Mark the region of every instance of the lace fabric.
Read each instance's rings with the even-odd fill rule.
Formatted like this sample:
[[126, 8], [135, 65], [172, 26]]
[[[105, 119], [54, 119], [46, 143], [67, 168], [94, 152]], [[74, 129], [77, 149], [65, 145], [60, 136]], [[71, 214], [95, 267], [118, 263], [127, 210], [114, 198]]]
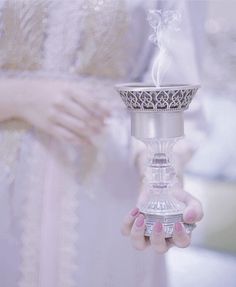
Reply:
[[[4, 0], [0, 10], [0, 31], [2, 31], [0, 41], [0, 64], [2, 77], [36, 77], [44, 80], [56, 78], [69, 82], [79, 81], [82, 94], [94, 95], [100, 100], [106, 103], [111, 112], [115, 112], [103, 135], [95, 140], [95, 148], [75, 148], [55, 141], [51, 138], [27, 126], [20, 127], [16, 122], [1, 125], [0, 142], [1, 170], [6, 170], [5, 175], [1, 178], [2, 182], [11, 185], [14, 216], [14, 220], [19, 222], [21, 233], [21, 278], [17, 286], [26, 287], [119, 286], [131, 281], [132, 286], [144, 286], [153, 279], [150, 271], [139, 272], [152, 255], [148, 255], [138, 259], [133, 250], [115, 233], [123, 215], [135, 201], [135, 193], [130, 197], [130, 190], [135, 191], [138, 187], [134, 184], [128, 185], [129, 191], [122, 184], [124, 175], [130, 172], [127, 162], [129, 149], [128, 123], [126, 114], [121, 111], [121, 102], [113, 89], [114, 79], [119, 79], [127, 73], [128, 53], [124, 54], [125, 36], [128, 29], [126, 1], [106, 0], [73, 0], [69, 1], [57, 0], [24, 1]], [[116, 270], [123, 261], [125, 252], [130, 259], [129, 272], [118, 274]], [[111, 219], [105, 212], [109, 211], [114, 213]], [[116, 269], [113, 266], [113, 258], [117, 258]], [[104, 241], [109, 247], [103, 253]], [[135, 181], [135, 175], [131, 174], [130, 181]], [[131, 261], [136, 259], [138, 263], [133, 266]], [[89, 276], [89, 268], [91, 268], [93, 276]], [[125, 251], [121, 256], [119, 247]], [[94, 246], [94, 237], [97, 241]], [[126, 199], [125, 204], [121, 199]], [[107, 239], [103, 240], [104, 235]]]
[[22, 71], [23, 70], [34, 70], [40, 68], [40, 62], [42, 58], [42, 49], [44, 37], [45, 24], [44, 20], [46, 16], [46, 13], [43, 0], [37, 1], [25, 1], [3, 0], [1, 8], [1, 23], [2, 31], [0, 41], [0, 63], [1, 69]]
[[[0, 42], [0, 66], [2, 70], [1, 77], [19, 77], [60, 78], [67, 81], [73, 80], [78, 81], [80, 76], [86, 75], [99, 77], [104, 76], [111, 78], [123, 76], [125, 71], [123, 50], [121, 47], [121, 38], [127, 27], [124, 1], [111, 0], [97, 1], [74, 0], [70, 2], [70, 6], [66, 1], [46, 0], [22, 1], [5, 0], [1, 1], [0, 12], [1, 17], [0, 22], [1, 33]], [[8, 126], [2, 125], [2, 130], [6, 130], [1, 134], [0, 154], [11, 154], [11, 159], [5, 160], [6, 170], [12, 170], [10, 177], [12, 181], [14, 176], [13, 167], [16, 157], [20, 139], [23, 129], [19, 133], [17, 125], [11, 123], [11, 133], [8, 132]], [[7, 142], [11, 142], [11, 151], [7, 151], [8, 147]], [[102, 80], [100, 80], [102, 88], [104, 86]]]
[[[19, 159], [18, 170], [13, 191], [18, 194], [14, 198], [14, 208], [15, 218], [22, 218], [18, 222], [22, 233], [21, 238], [21, 279], [18, 286], [74, 286], [70, 279], [76, 264], [73, 256], [76, 252], [75, 246], [78, 234], [75, 230], [78, 220], [75, 210], [78, 209], [78, 201], [77, 194], [80, 186], [75, 177], [73, 165], [77, 157], [76, 153], [46, 136], [35, 131], [31, 131], [24, 137]], [[21, 208], [17, 198], [24, 202]], [[60, 155], [63, 151], [63, 157]], [[56, 177], [57, 183], [54, 182]]]
[[1, 172], [0, 181], [1, 184], [4, 180], [8, 184], [12, 183], [14, 179], [15, 169], [16, 169], [17, 157], [20, 148], [21, 142], [22, 137], [26, 131], [29, 127], [28, 125], [22, 122], [16, 121], [9, 121], [8, 123], [2, 124], [0, 126], [0, 168]]
[[71, 73], [71, 68], [74, 62], [75, 54], [78, 48], [79, 41], [80, 35], [80, 30], [83, 29], [83, 22], [85, 15], [84, 10], [80, 8], [85, 0], [74, 1], [70, 1], [70, 5], [65, 1], [61, 0], [57, 1], [53, 1], [49, 1], [49, 13], [47, 19], [47, 32], [46, 30], [47, 37], [45, 42], [44, 51], [43, 68], [52, 72], [57, 71]]
[[94, 75], [102, 77], [117, 78], [125, 77], [124, 76], [127, 71], [126, 63], [128, 60], [124, 48], [126, 44], [125, 37], [128, 27], [128, 22], [126, 8], [126, 3], [123, 1], [105, 0], [103, 1], [97, 1], [95, 7], [92, 1], [86, 2], [86, 6], [87, 16], [85, 22], [84, 29], [81, 38], [81, 45], [77, 52], [75, 65], [74, 68], [77, 72], [88, 75]]

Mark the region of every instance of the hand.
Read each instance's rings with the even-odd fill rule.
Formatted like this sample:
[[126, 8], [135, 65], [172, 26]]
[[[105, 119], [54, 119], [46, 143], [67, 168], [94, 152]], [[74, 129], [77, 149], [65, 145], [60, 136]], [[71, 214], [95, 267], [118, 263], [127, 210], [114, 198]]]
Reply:
[[91, 94], [87, 94], [86, 90], [82, 88], [79, 84], [66, 83], [62, 81], [29, 81], [25, 86], [24, 93], [18, 92], [17, 99], [20, 108], [19, 117], [46, 133], [50, 134], [60, 140], [64, 140], [73, 144], [82, 143], [91, 144], [91, 137], [96, 133], [100, 133], [104, 125], [105, 118], [109, 116], [108, 111], [103, 107], [93, 98], [91, 98]]
[[[144, 237], [145, 225], [145, 219], [143, 214], [141, 214], [138, 208], [135, 208], [125, 217], [121, 231], [124, 236], [130, 236], [133, 247], [138, 250], [143, 250], [150, 245], [159, 253], [165, 253], [170, 247], [175, 246], [182, 248], [188, 247], [191, 242], [191, 236], [186, 233], [184, 227], [182, 223], [175, 223], [173, 237], [169, 239], [165, 239], [163, 227], [161, 223], [157, 222], [154, 226], [152, 234], [150, 238]], [[195, 223], [201, 220], [203, 216], [203, 212], [202, 210], [201, 203], [187, 192], [182, 191], [175, 193], [176, 198], [182, 201], [186, 204], [186, 208], [183, 215], [184, 222], [191, 224]]]

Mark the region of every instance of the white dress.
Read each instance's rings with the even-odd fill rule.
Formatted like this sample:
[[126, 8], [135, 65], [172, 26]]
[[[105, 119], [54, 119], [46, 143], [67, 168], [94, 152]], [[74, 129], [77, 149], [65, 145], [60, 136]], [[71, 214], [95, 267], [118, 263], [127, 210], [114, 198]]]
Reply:
[[[141, 253], [134, 250], [128, 240], [120, 235], [119, 229], [123, 217], [135, 204], [138, 193], [138, 178], [130, 156], [129, 120], [117, 95], [113, 88], [113, 84], [124, 79], [140, 77], [145, 69], [145, 64], [150, 50], [143, 40], [147, 35], [145, 4], [138, 1], [99, 0], [95, 1], [73, 0], [69, 1], [63, 0], [28, 0], [22, 1], [0, 0], [0, 57], [1, 77], [27, 77], [82, 82], [81, 89], [86, 89], [88, 96], [96, 93], [96, 98], [105, 100], [113, 114], [102, 136], [96, 140], [96, 148], [74, 147], [60, 142], [20, 122], [12, 122], [1, 124], [0, 133], [0, 273], [0, 286], [9, 287], [96, 287], [113, 287], [118, 286], [143, 287], [166, 286], [164, 258], [149, 250]], [[134, 63], [137, 68], [133, 74]]]

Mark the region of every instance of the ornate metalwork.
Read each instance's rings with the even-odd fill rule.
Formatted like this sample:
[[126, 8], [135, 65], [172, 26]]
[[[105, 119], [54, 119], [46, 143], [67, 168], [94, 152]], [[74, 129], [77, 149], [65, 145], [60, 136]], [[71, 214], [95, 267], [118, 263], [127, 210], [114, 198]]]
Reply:
[[174, 226], [175, 223], [178, 222], [182, 222], [185, 228], [186, 233], [189, 234], [193, 231], [196, 226], [196, 224], [188, 224], [183, 222], [183, 218], [182, 214], [174, 215], [168, 215], [164, 216], [149, 214], [145, 214], [146, 224], [145, 232], [145, 236], [151, 236], [154, 224], [157, 222], [159, 222], [163, 224], [164, 231], [165, 235], [165, 238], [171, 238], [173, 234]]
[[197, 91], [200, 86], [176, 86], [164, 87], [142, 86], [136, 85], [130, 84], [132, 85], [122, 85], [116, 86], [119, 92], [124, 103], [129, 110], [150, 112], [153, 111], [183, 111], [187, 109]]
[[184, 224], [185, 231], [190, 234], [195, 227], [195, 224], [186, 224], [183, 220], [183, 213], [186, 205], [173, 196], [172, 192], [178, 185], [176, 178], [176, 173], [171, 159], [173, 153], [172, 149], [177, 139], [182, 137], [184, 133], [183, 111], [187, 109], [197, 91], [200, 86], [191, 86], [187, 85], [163, 87], [145, 86], [141, 84], [123, 84], [116, 87], [127, 108], [132, 112], [131, 123], [131, 135], [147, 144], [148, 156], [146, 162], [147, 163], [144, 180], [144, 192], [138, 207], [145, 216], [145, 236], [150, 236], [152, 232], [153, 227], [156, 222], [162, 223], [165, 234], [165, 238], [172, 238], [175, 223], [180, 222]]

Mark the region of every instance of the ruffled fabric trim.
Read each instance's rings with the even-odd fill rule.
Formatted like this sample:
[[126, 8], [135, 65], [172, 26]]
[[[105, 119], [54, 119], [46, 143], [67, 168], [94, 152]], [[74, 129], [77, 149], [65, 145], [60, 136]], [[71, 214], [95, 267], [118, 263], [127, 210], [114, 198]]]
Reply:
[[81, 184], [75, 179], [76, 172], [75, 164], [78, 160], [78, 153], [72, 148], [68, 148], [63, 144], [57, 142], [44, 135], [36, 133], [29, 133], [24, 139], [18, 173], [18, 179], [15, 187], [25, 198], [25, 202], [23, 205], [23, 213], [21, 225], [22, 233], [22, 247], [21, 252], [22, 258], [20, 287], [51, 287], [55, 286], [62, 287], [66, 286], [69, 287], [75, 286], [73, 273], [78, 270], [76, 254], [76, 244], [78, 240], [78, 216], [77, 214], [79, 201], [78, 196], [81, 192]]
[[30, 126], [22, 122], [12, 120], [6, 123], [0, 124], [0, 168], [1, 172], [0, 177], [0, 184], [4, 183], [9, 185], [13, 182], [15, 177], [16, 167], [17, 158], [21, 143], [21, 139]]

